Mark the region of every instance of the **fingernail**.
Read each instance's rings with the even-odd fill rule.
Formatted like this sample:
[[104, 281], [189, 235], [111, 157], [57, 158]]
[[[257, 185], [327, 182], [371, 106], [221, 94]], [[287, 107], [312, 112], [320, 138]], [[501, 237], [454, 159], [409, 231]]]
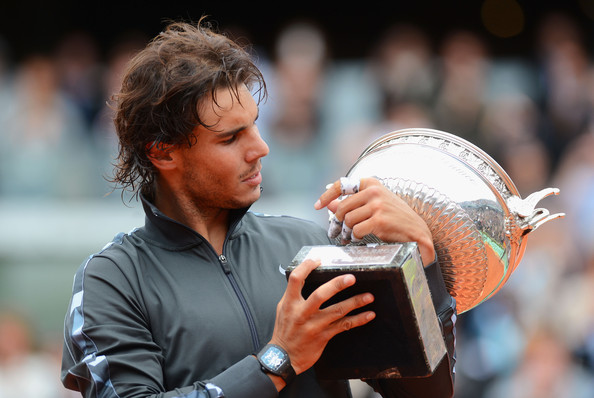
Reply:
[[319, 199], [315, 202], [314, 207], [315, 209], [319, 210], [321, 207], [321, 202]]
[[355, 276], [351, 274], [346, 274], [344, 278], [344, 282], [346, 286], [349, 286], [355, 283], [356, 281], [356, 280]]

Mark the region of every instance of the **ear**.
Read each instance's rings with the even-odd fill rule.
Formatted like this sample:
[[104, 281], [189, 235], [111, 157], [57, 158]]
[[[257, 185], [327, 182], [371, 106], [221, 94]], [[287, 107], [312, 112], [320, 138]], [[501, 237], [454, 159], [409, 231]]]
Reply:
[[170, 170], [176, 167], [175, 156], [171, 156], [177, 147], [173, 144], [169, 144], [158, 142], [153, 142], [149, 144], [148, 143], [146, 148], [148, 157], [152, 164], [159, 170]]

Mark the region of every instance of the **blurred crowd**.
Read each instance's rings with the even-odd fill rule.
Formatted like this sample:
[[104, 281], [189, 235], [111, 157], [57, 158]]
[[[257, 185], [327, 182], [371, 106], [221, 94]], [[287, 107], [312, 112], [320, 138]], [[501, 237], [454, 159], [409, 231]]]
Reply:
[[[334, 59], [324, 30], [312, 23], [292, 23], [278, 36], [276, 48], [268, 53], [254, 44], [253, 50], [268, 82], [269, 100], [261, 105], [259, 127], [272, 152], [263, 160], [264, 200], [295, 203], [295, 198], [305, 198], [309, 209], [326, 184], [345, 174], [368, 144], [387, 132], [410, 127], [434, 128], [458, 135], [486, 150], [507, 171], [523, 196], [549, 186], [560, 188], [560, 196], [546, 199], [543, 208], [568, 214], [564, 219], [552, 221], [529, 235], [525, 256], [509, 282], [495, 297], [459, 317], [457, 335], [456, 398], [592, 398], [594, 394], [594, 226], [594, 63], [583, 33], [569, 17], [553, 13], [541, 21], [530, 53], [520, 57], [493, 57], [485, 39], [475, 32], [460, 30], [434, 40], [420, 26], [396, 25], [387, 30], [361, 59]], [[17, 63], [11, 63], [9, 43], [0, 44], [0, 199], [47, 198], [64, 200], [102, 197], [111, 190], [103, 175], [109, 174], [117, 149], [108, 97], [116, 91], [126, 60], [148, 40], [142, 34], [123, 39], [106, 54], [101, 53], [95, 39], [84, 32], [75, 32], [61, 41], [52, 54], [32, 54]], [[35, 344], [23, 343], [20, 355], [15, 355], [17, 342], [31, 336], [12, 327], [13, 315], [0, 318], [0, 397], [65, 397], [67, 393], [50, 388], [27, 395], [24, 388], [39, 369]]]

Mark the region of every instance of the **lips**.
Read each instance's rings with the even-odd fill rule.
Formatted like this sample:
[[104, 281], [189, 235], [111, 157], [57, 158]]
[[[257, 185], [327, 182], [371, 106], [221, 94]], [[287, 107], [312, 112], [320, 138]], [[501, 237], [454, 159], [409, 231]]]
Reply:
[[262, 177], [260, 172], [260, 168], [256, 171], [251, 173], [245, 178], [241, 181], [252, 185], [259, 185], [262, 181]]

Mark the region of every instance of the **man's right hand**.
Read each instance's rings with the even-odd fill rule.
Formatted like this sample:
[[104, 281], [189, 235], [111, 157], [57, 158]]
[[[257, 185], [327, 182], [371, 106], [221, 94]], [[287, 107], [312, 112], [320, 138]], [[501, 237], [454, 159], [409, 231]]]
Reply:
[[350, 274], [338, 276], [317, 288], [307, 299], [303, 298], [302, 291], [306, 278], [314, 269], [320, 265], [320, 261], [306, 260], [294, 269], [290, 274], [286, 291], [277, 306], [275, 326], [272, 338], [270, 343], [281, 345], [288, 353], [295, 372], [299, 374], [312, 367], [320, 357], [329, 340], [339, 333], [366, 324], [375, 318], [375, 312], [367, 311], [354, 315], [348, 315], [351, 311], [369, 304], [374, 300], [373, 294], [367, 293], [357, 295], [340, 302], [321, 309], [322, 304], [341, 291], [355, 284], [355, 277]]

